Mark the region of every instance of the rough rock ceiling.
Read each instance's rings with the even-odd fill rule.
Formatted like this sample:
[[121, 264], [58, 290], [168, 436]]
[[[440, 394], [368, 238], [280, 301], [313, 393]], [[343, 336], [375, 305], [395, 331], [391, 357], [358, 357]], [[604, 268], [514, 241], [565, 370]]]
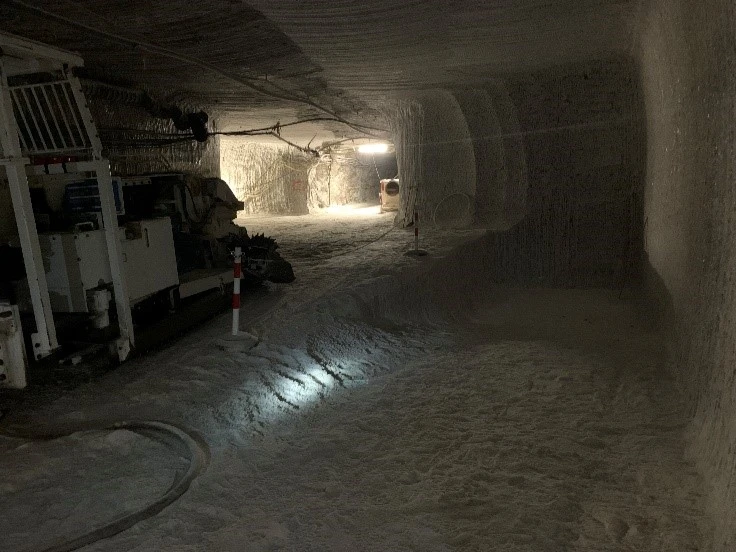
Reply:
[[[251, 127], [325, 112], [307, 104], [267, 96], [253, 90], [253, 85], [276, 94], [312, 101], [340, 116], [373, 124], [384, 100], [404, 91], [442, 86], [467, 86], [506, 73], [623, 53], [631, 46], [633, 1], [611, 0], [311, 0], [250, 0], [247, 4], [238, 0], [105, 0], [0, 0], [2, 29], [82, 53], [92, 76], [144, 88], [165, 102], [203, 106], [217, 113], [224, 128]], [[339, 135], [349, 129], [340, 124], [323, 123], [299, 129], [303, 138], [318, 132]], [[74, 25], [33, 10], [37, 8], [68, 19]]]
[[308, 9], [302, 0], [251, 0], [250, 4], [272, 20], [301, 47], [302, 51], [323, 68], [325, 76], [331, 85], [359, 93], [417, 89], [440, 85], [464, 85], [503, 73], [591, 59], [629, 50], [632, 37], [631, 25], [633, 2], [618, 0], [336, 0], [308, 3]]

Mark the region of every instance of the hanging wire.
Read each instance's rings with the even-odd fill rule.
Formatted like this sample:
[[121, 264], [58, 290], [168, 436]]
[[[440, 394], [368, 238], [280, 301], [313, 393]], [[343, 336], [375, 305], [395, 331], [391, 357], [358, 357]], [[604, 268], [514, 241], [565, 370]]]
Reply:
[[[102, 134], [107, 134], [109, 146], [146, 148], [165, 147], [179, 143], [192, 141], [196, 139], [194, 134], [168, 133], [159, 133], [155, 131], [143, 129], [108, 127], [99, 129]], [[311, 155], [318, 156], [324, 151], [333, 148], [336, 144], [346, 141], [353, 140], [353, 138], [330, 143], [321, 147], [301, 146], [281, 136], [281, 129], [303, 124], [320, 121], [340, 121], [331, 117], [312, 117], [282, 124], [278, 122], [270, 126], [251, 129], [232, 131], [220, 131], [208, 133], [209, 136], [269, 136], [275, 138], [300, 151]], [[112, 135], [117, 134], [146, 134], [159, 136], [148, 138], [116, 138]]]
[[381, 177], [379, 172], [377, 166], [375, 159], [375, 154], [372, 154], [372, 157], [373, 165], [379, 181], [381, 180]]
[[[157, 45], [136, 39], [129, 38], [116, 33], [105, 31], [31, 4], [22, 0], [7, 0], [18, 7], [87, 31], [135, 48], [206, 69], [216, 73], [225, 78], [240, 84], [259, 94], [290, 102], [301, 103], [314, 108], [357, 131], [370, 136], [374, 136], [369, 130], [381, 132], [387, 132], [384, 129], [358, 124], [341, 117], [331, 109], [327, 108], [308, 98], [296, 95], [292, 92], [272, 82], [250, 77], [245, 77], [228, 72], [209, 62], [190, 56], [178, 53]], [[264, 85], [269, 86], [275, 90], [268, 90]]]

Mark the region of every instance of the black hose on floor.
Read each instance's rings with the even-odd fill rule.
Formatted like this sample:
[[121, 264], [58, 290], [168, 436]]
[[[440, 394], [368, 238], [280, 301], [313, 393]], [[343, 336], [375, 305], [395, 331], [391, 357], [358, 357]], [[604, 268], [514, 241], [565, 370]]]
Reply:
[[4, 437], [26, 440], [52, 440], [70, 436], [81, 431], [107, 431], [126, 430], [138, 433], [153, 432], [173, 437], [187, 448], [191, 462], [186, 472], [176, 480], [165, 494], [147, 506], [134, 512], [121, 515], [101, 527], [82, 534], [70, 540], [58, 542], [35, 552], [71, 552], [118, 534], [159, 513], [183, 495], [197, 476], [204, 471], [209, 461], [209, 449], [201, 439], [189, 432], [168, 423], [153, 421], [122, 421], [111, 424], [97, 425], [90, 424], [84, 427], [76, 427], [70, 431], [41, 434], [0, 433]]

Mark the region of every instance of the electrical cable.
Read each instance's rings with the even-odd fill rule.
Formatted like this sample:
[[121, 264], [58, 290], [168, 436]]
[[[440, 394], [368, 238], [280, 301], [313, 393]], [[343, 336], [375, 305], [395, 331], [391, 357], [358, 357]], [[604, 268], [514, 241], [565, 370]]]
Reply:
[[181, 476], [177, 478], [164, 495], [148, 505], [133, 512], [120, 515], [99, 528], [88, 531], [68, 540], [60, 541], [35, 552], [71, 552], [90, 545], [98, 541], [110, 538], [159, 513], [178, 499], [188, 490], [191, 484], [206, 468], [209, 462], [209, 448], [203, 440], [186, 430], [165, 422], [153, 421], [122, 421], [118, 422], [99, 424], [92, 423], [66, 431], [24, 434], [13, 432], [0, 432], [0, 437], [18, 440], [49, 441], [71, 436], [82, 431], [107, 431], [126, 430], [138, 433], [153, 432], [172, 437], [187, 449], [190, 460], [187, 471]]
[[470, 144], [505, 138], [521, 138], [531, 136], [546, 134], [552, 134], [558, 132], [572, 130], [579, 130], [593, 128], [609, 128], [615, 126], [622, 126], [628, 123], [636, 121], [638, 119], [627, 117], [603, 121], [594, 121], [590, 122], [524, 130], [486, 135], [481, 135], [465, 138], [427, 141], [411, 142], [403, 145], [404, 148], [419, 148], [427, 146], [444, 146], [458, 144]]
[[[311, 117], [287, 123], [279, 123], [265, 127], [250, 129], [246, 129], [235, 131], [221, 131], [211, 132], [210, 135], [231, 136], [243, 136], [252, 135], [260, 132], [277, 131], [281, 129], [297, 125], [313, 122], [342, 122], [334, 117]], [[124, 132], [150, 134], [170, 138], [189, 137], [190, 134], [184, 135], [180, 133], [164, 133], [156, 130], [118, 127], [109, 127], [99, 129], [102, 131], [117, 132], [126, 133]], [[340, 142], [355, 140], [355, 138], [349, 138], [335, 142], [331, 142], [326, 146], [330, 147]], [[356, 126], [365, 126], [361, 125], [356, 124]]]
[[[164, 147], [197, 139], [193, 134], [166, 133], [145, 129], [112, 127], [99, 129], [103, 135], [103, 141], [107, 143], [109, 148], [121, 147], [134, 148], [149, 148]], [[283, 138], [280, 133], [281, 129], [310, 122], [325, 121], [341, 122], [337, 119], [332, 117], [312, 117], [282, 124], [278, 122], [272, 126], [250, 129], [246, 129], [235, 131], [220, 131], [208, 133], [209, 136], [272, 136], [303, 152], [316, 156], [342, 142], [355, 140], [355, 138], [349, 138], [315, 148], [299, 146]], [[104, 137], [104, 133], [125, 133], [154, 135], [162, 138], [138, 138], [120, 139]]]
[[305, 97], [296, 96], [291, 92], [273, 83], [267, 83], [280, 92], [269, 91], [260, 84], [256, 84], [252, 81], [263, 82], [258, 79], [243, 77], [233, 74], [220, 68], [213, 64], [197, 58], [177, 53], [157, 45], [138, 40], [131, 39], [118, 34], [102, 30], [20, 0], [7, 0], [13, 4], [24, 9], [107, 38], [132, 47], [210, 70], [229, 80], [236, 82], [262, 95], [268, 96], [286, 101], [305, 104], [327, 114], [353, 129], [364, 134], [372, 136], [366, 129], [382, 132], [386, 132], [386, 129], [374, 128], [363, 125], [358, 125], [341, 117], [331, 110]]
[[467, 212], [468, 216], [472, 216], [472, 200], [470, 195], [462, 192], [455, 192], [444, 197], [436, 204], [432, 212], [432, 222], [436, 228], [440, 225], [437, 224], [436, 218], [439, 207], [443, 205], [445, 201], [451, 198], [456, 197], [462, 197], [467, 200]]
[[[342, 122], [342, 120], [334, 117], [312, 117], [288, 123], [277, 123], [277, 125], [255, 129], [256, 131], [260, 130], [264, 131], [276, 128], [284, 128], [300, 124], [312, 122], [327, 122], [331, 121], [336, 122]], [[232, 135], [238, 135], [240, 131], [233, 131], [229, 132], [219, 132], [213, 134]], [[382, 131], [383, 130], [356, 123], [354, 126], [376, 130]]]
[[375, 154], [372, 154], [372, 156], [373, 166], [376, 172], [379, 181], [380, 183], [381, 178], [380, 173], [379, 173], [375, 159]]

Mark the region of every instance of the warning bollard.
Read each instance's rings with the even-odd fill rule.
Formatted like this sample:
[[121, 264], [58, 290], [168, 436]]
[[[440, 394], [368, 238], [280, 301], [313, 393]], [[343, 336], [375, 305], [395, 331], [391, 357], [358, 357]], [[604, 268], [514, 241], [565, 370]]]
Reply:
[[241, 273], [242, 251], [241, 247], [236, 247], [234, 255], [234, 278], [233, 285], [232, 308], [232, 335], [238, 335], [239, 329], [239, 320], [241, 301]]
[[414, 244], [415, 245], [414, 249], [407, 252], [406, 254], [410, 256], [425, 256], [429, 253], [427, 251], [419, 248], [419, 214], [417, 210], [414, 213]]

